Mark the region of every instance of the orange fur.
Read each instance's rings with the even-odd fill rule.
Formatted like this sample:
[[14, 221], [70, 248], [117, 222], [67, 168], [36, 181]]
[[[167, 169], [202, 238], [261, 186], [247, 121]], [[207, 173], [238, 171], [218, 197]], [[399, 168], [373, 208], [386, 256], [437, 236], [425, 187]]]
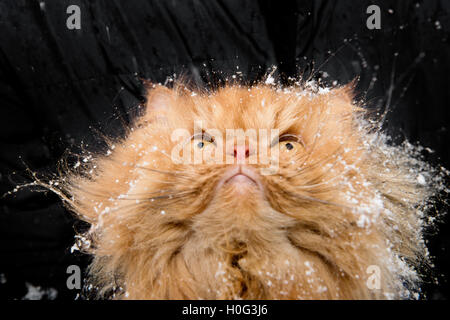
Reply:
[[[364, 110], [353, 104], [351, 88], [344, 87], [318, 92], [300, 87], [279, 88], [262, 84], [250, 87], [230, 85], [212, 92], [192, 92], [180, 84], [171, 89], [156, 85], [149, 90], [146, 113], [138, 119], [125, 138], [110, 144], [111, 154], [98, 156], [81, 173], [76, 170], [65, 177], [63, 187], [69, 208], [93, 227], [84, 236], [93, 242], [88, 250], [94, 257], [90, 272], [101, 297], [115, 290], [114, 298], [142, 299], [355, 299], [410, 298], [418, 278], [414, 270], [425, 258], [426, 250], [422, 240], [422, 222], [416, 211], [433, 192], [432, 187], [420, 185], [408, 169], [415, 160], [399, 147], [388, 146], [382, 136], [363, 123]], [[204, 128], [216, 128], [224, 132], [228, 128], [280, 129], [280, 133], [291, 133], [301, 136], [304, 146], [290, 153], [280, 152], [280, 169], [275, 175], [259, 176], [264, 191], [251, 187], [245, 190], [236, 190], [232, 185], [217, 190], [216, 185], [230, 165], [224, 164], [175, 164], [169, 157], [175, 143], [170, 140], [172, 131], [178, 128], [193, 130], [193, 121], [203, 120]], [[373, 264], [381, 269], [381, 289], [369, 289], [366, 269]], [[258, 169], [260, 164], [246, 165]]]

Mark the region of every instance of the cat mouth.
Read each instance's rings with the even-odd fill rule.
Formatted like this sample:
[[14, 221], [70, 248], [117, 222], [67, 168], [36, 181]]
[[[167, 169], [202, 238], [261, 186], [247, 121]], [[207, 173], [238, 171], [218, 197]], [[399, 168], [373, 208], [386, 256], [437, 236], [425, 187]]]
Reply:
[[263, 190], [259, 175], [250, 168], [240, 165], [241, 166], [236, 166], [226, 171], [224, 175], [220, 180], [217, 186], [217, 190], [226, 185], [232, 185], [240, 187], [256, 187], [261, 190]]

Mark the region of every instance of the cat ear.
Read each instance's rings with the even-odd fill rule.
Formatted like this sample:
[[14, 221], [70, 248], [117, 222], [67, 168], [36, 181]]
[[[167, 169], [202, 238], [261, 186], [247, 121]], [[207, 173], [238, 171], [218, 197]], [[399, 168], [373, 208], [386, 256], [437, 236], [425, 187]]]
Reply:
[[[322, 110], [316, 114], [317, 130], [321, 127], [322, 133], [328, 137], [334, 137], [340, 139], [352, 134], [355, 122], [354, 121], [355, 117], [362, 109], [358, 107], [354, 100], [355, 96], [354, 90], [356, 85], [356, 80], [353, 81], [343, 86], [332, 89], [324, 98], [324, 103], [319, 104], [319, 110]], [[319, 125], [320, 122], [323, 125]]]
[[148, 89], [147, 93], [146, 110], [149, 111], [163, 111], [169, 108], [173, 93], [170, 89], [162, 85], [156, 84], [158, 85], [152, 84]]
[[355, 101], [356, 94], [355, 91], [359, 78], [352, 79], [352, 81], [345, 85], [334, 89], [331, 91], [330, 100], [328, 105], [338, 114], [340, 114], [343, 116], [350, 114], [363, 113], [365, 110], [361, 107], [359, 102]]
[[173, 102], [174, 96], [173, 91], [163, 85], [146, 82], [147, 92], [147, 99], [145, 105], [145, 111], [143, 117], [143, 121], [157, 121], [166, 119], [166, 113], [169, 109]]
[[352, 81], [345, 85], [334, 89], [333, 92], [334, 98], [344, 103], [350, 104], [354, 106], [355, 90], [356, 87], [359, 80], [358, 76], [352, 80]]

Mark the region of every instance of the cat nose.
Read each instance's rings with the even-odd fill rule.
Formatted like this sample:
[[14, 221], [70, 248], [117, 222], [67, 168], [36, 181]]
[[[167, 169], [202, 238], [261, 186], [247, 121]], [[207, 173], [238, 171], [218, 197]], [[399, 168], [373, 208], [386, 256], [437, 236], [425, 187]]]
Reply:
[[238, 162], [241, 161], [242, 161], [249, 157], [250, 154], [249, 147], [248, 145], [235, 145], [234, 148], [234, 158], [236, 158]]

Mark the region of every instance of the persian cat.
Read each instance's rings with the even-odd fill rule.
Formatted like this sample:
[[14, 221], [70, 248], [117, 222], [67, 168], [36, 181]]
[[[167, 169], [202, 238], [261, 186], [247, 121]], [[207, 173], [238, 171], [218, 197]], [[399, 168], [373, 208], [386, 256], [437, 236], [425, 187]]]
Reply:
[[[352, 85], [330, 88], [315, 86], [308, 81], [284, 88], [269, 82], [250, 85], [228, 84], [215, 90], [188, 89], [182, 82], [170, 86], [155, 85], [149, 86], [145, 109], [128, 129], [124, 138], [107, 140], [108, 150], [91, 157], [62, 173], [57, 184], [46, 185], [60, 195], [69, 209], [91, 226], [88, 231], [78, 236], [79, 244], [94, 257], [89, 270], [92, 285], [98, 288], [98, 298], [107, 297], [118, 299], [398, 299], [419, 298], [421, 271], [427, 268], [429, 258], [422, 233], [429, 221], [430, 201], [439, 189], [438, 175], [434, 169], [422, 160], [419, 152], [409, 143], [393, 146], [370, 118], [361, 103], [355, 102]], [[230, 132], [253, 130], [257, 135], [245, 134], [241, 144]]]

